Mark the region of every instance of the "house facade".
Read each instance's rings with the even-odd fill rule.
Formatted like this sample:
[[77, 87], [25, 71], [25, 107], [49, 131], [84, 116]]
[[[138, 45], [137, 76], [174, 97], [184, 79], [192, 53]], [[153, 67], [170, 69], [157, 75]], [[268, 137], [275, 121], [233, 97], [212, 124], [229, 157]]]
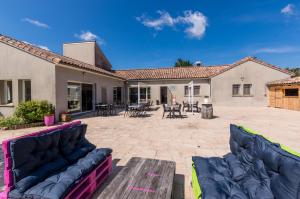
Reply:
[[190, 92], [189, 84], [193, 82], [194, 101], [203, 102], [204, 98], [209, 98], [215, 105], [236, 106], [267, 106], [268, 99], [267, 94], [267, 82], [290, 77], [292, 74], [282, 69], [252, 57], [247, 57], [233, 64], [216, 66], [201, 66], [160, 68], [152, 69], [120, 70], [114, 71], [109, 61], [99, 47], [96, 42], [67, 43], [63, 45], [63, 56], [0, 34], [0, 115], [5, 116], [12, 115], [17, 105], [23, 101], [32, 100], [47, 100], [55, 105], [57, 117], [60, 112], [68, 112], [75, 113], [91, 111], [95, 109], [95, 104], [100, 102], [105, 103], [135, 103], [147, 101], [152, 101], [159, 104], [164, 103], [171, 103], [173, 99], [180, 103], [188, 100]]

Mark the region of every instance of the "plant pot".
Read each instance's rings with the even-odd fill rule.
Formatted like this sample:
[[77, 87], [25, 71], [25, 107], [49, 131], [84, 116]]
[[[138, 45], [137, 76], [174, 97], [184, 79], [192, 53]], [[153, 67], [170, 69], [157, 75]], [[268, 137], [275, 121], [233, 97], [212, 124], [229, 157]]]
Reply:
[[54, 115], [46, 115], [48, 116], [44, 116], [44, 123], [46, 126], [50, 126], [54, 125], [55, 119]]
[[71, 121], [71, 115], [67, 113], [62, 113], [60, 118], [62, 122], [67, 122]]

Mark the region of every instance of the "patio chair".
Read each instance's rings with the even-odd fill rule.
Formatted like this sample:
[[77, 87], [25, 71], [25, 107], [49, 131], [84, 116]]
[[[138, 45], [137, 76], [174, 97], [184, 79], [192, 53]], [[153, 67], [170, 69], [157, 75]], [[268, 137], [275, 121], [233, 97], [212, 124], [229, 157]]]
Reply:
[[182, 110], [185, 111], [186, 107], [189, 111], [189, 103], [183, 101]]
[[177, 115], [181, 118], [182, 118], [181, 109], [182, 105], [180, 103], [179, 105], [174, 107], [173, 110], [173, 115], [175, 118], [176, 114], [177, 113], [179, 114]]
[[129, 106], [130, 105], [126, 104], [125, 105], [124, 118], [127, 114], [129, 116], [130, 115], [130, 111]]
[[196, 108], [197, 112], [199, 112], [199, 105], [198, 107], [199, 102], [198, 101], [192, 105], [192, 109]]
[[165, 104], [163, 104], [163, 114], [162, 119], [163, 117], [164, 119], [165, 113], [169, 113], [168, 114], [170, 117], [172, 113], [172, 111], [171, 107], [170, 107]]

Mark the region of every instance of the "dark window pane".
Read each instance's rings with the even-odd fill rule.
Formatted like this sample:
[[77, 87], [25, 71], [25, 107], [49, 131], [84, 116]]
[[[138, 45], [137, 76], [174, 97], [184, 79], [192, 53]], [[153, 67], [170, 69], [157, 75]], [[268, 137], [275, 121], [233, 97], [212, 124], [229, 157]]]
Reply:
[[194, 96], [199, 96], [200, 94], [200, 86], [194, 86]]
[[232, 88], [232, 95], [235, 96], [236, 96], [240, 94], [240, 84], [234, 84]]
[[285, 96], [290, 97], [296, 97], [300, 94], [299, 93], [298, 89], [285, 89]]
[[184, 95], [187, 96], [189, 95], [189, 91], [187, 90], [189, 90], [188, 86], [184, 86]]
[[243, 93], [243, 95], [251, 95], [251, 90], [252, 84], [244, 84]]

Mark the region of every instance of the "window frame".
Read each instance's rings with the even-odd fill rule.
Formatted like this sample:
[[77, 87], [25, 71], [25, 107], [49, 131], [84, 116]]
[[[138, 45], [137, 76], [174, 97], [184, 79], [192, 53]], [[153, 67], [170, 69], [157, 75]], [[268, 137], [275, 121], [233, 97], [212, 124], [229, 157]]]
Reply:
[[[234, 97], [241, 96], [240, 89], [241, 91], [241, 84], [232, 84], [232, 96]], [[234, 91], [235, 86], [238, 86], [238, 91], [236, 95]]]
[[[0, 103], [0, 106], [13, 106], [14, 100], [14, 96], [13, 92], [14, 92], [13, 84], [14, 84], [13, 80], [9, 79], [4, 79], [6, 80], [0, 80], [3, 84], [1, 85], [2, 87], [2, 92], [4, 93], [1, 93], [2, 95]], [[8, 82], [11, 82], [11, 87], [8, 87]], [[8, 92], [9, 90], [10, 99], [8, 99]]]
[[[194, 96], [198, 97], [202, 95], [200, 95], [201, 93], [201, 85], [194, 85], [193, 88], [193, 92]], [[184, 87], [184, 96], [187, 96], [185, 97], [189, 96], [189, 87], [190, 86], [186, 85]], [[199, 94], [196, 95], [195, 92], [195, 87], [199, 87]]]
[[[292, 97], [293, 99], [293, 97], [298, 98], [299, 96], [299, 88], [285, 88], [284, 91], [284, 97], [288, 97], [288, 98]], [[297, 95], [286, 95], [286, 90], [297, 90]]]
[[[252, 96], [252, 84], [243, 84], [243, 96], [249, 97], [247, 96]], [[245, 94], [245, 86], [249, 86], [249, 94]]]

